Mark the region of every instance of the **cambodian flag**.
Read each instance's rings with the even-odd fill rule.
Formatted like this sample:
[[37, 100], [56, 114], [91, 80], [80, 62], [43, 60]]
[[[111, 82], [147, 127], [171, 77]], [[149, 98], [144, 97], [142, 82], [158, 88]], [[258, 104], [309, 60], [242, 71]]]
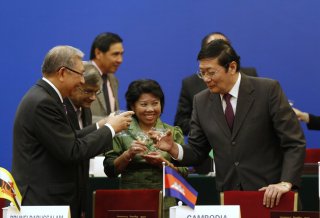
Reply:
[[194, 209], [196, 203], [198, 192], [177, 172], [173, 169], [167, 166], [164, 166], [164, 190], [165, 196], [169, 196], [177, 198], [182, 201], [186, 204], [193, 209]]

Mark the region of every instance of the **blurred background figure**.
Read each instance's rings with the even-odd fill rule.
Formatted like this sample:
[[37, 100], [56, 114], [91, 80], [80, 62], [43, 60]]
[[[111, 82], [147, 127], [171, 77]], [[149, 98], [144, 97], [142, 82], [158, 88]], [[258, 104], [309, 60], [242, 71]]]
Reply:
[[94, 40], [91, 47], [90, 58], [93, 65], [97, 67], [103, 80], [101, 90], [101, 94], [97, 95], [97, 99], [92, 103], [91, 108], [92, 113], [93, 117], [93, 122], [96, 122], [101, 119], [113, 112], [119, 109], [118, 92], [118, 86], [119, 84], [115, 74], [119, 67], [123, 61], [123, 56], [124, 50], [121, 37], [114, 33], [109, 32], [105, 32], [98, 35]]
[[[205, 82], [199, 77], [197, 73], [194, 74], [183, 79], [176, 113], [174, 123], [174, 125], [179, 126], [182, 130], [184, 135], [187, 136], [190, 130], [190, 121], [192, 113], [193, 105], [193, 99], [196, 94], [203, 90], [207, 88]], [[212, 158], [213, 153], [211, 152], [211, 157], [208, 156], [204, 162], [200, 165], [194, 167], [196, 173], [205, 174], [209, 173], [214, 171], [214, 162]], [[224, 40], [231, 43], [229, 39], [223, 33], [219, 32], [212, 32], [207, 35], [202, 39], [201, 43], [201, 47], [205, 46], [211, 41], [219, 39]], [[250, 76], [258, 76], [255, 68], [251, 67], [241, 67], [240, 72]]]
[[[175, 167], [171, 162], [171, 157], [167, 152], [163, 152], [159, 150], [154, 150], [153, 141], [148, 137], [147, 132], [153, 129], [160, 131], [165, 131], [170, 130], [173, 134], [173, 140], [178, 143], [184, 143], [184, 137], [180, 128], [171, 126], [161, 121], [160, 117], [164, 108], [164, 94], [159, 84], [155, 80], [146, 79], [133, 81], [129, 86], [125, 94], [127, 105], [127, 109], [135, 112], [132, 123], [128, 129], [126, 135], [119, 135], [114, 138], [113, 145], [113, 150], [106, 153], [104, 162], [105, 172], [108, 177], [116, 177], [121, 173], [120, 188], [125, 189], [162, 189], [163, 172], [162, 171], [162, 161], [176, 170], [184, 176], [188, 173], [187, 168], [183, 167]], [[176, 205], [174, 198], [165, 198], [165, 217], [168, 217], [168, 210], [170, 206]]]
[[[92, 116], [90, 108], [91, 104], [96, 98], [97, 95], [101, 92], [100, 88], [102, 83], [102, 80], [98, 70], [94, 65], [88, 62], [83, 62], [85, 71], [83, 75], [85, 82], [84, 84], [74, 89], [69, 97], [64, 99], [64, 103], [67, 109], [67, 114], [69, 118], [71, 124], [76, 131], [77, 129], [77, 136], [82, 137], [95, 130], [102, 127], [106, 124], [107, 119], [105, 118], [101, 120], [97, 123], [92, 124]], [[87, 196], [88, 189], [89, 167], [89, 160], [83, 160], [79, 165], [79, 177], [78, 175], [79, 189], [80, 203], [81, 217], [85, 217], [86, 200]]]

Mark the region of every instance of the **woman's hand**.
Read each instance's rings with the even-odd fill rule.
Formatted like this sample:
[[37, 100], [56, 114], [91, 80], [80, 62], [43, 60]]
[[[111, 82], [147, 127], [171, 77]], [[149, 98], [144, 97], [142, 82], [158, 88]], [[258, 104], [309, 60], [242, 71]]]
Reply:
[[129, 149], [127, 151], [128, 154], [130, 159], [131, 159], [137, 155], [137, 154], [141, 154], [145, 153], [148, 149], [144, 143], [136, 140], [134, 140], [131, 145]]
[[162, 157], [160, 153], [161, 152], [153, 151], [155, 152], [150, 152], [147, 154], [141, 156], [149, 163], [149, 164], [157, 166], [162, 167], [162, 162], [166, 162], [165, 158]]

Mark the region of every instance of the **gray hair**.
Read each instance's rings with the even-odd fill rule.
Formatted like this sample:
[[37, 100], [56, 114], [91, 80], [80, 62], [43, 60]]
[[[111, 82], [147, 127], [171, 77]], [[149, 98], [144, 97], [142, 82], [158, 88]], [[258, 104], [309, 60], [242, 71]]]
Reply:
[[102, 79], [99, 71], [92, 63], [84, 61], [84, 63], [83, 61], [85, 71], [83, 75], [84, 75], [85, 84], [88, 85], [97, 86], [95, 85], [101, 86], [102, 82]]
[[42, 73], [45, 74], [51, 74], [57, 71], [63, 66], [73, 68], [75, 64], [75, 60], [78, 59], [82, 59], [84, 55], [84, 53], [80, 50], [71, 46], [63, 45], [65, 46], [57, 46], [52, 48], [46, 55], [42, 65]]

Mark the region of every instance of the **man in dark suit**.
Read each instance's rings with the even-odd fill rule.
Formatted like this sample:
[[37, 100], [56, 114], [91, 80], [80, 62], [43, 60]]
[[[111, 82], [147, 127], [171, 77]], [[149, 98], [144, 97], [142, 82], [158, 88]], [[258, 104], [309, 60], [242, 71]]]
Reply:
[[[179, 99], [176, 114], [175, 116], [174, 125], [178, 126], [182, 129], [183, 133], [187, 136], [190, 130], [190, 122], [193, 106], [193, 99], [196, 94], [203, 90], [207, 88], [207, 87], [203, 80], [196, 74], [187, 77], [183, 79]], [[219, 32], [213, 32], [208, 34], [202, 39], [201, 43], [201, 47], [206, 46], [210, 42], [217, 39], [221, 39], [226, 41], [230, 43], [230, 40], [223, 33]], [[195, 166], [195, 170], [197, 173], [204, 174], [214, 171], [214, 165], [213, 161], [211, 157], [207, 157], [203, 163], [198, 166]], [[250, 76], [258, 76], [255, 68], [251, 67], [240, 68], [240, 72], [244, 73]]]
[[121, 37], [114, 33], [109, 32], [105, 32], [98, 35], [94, 40], [91, 47], [90, 58], [92, 63], [99, 70], [101, 77], [102, 75], [103, 83], [101, 88], [102, 94], [97, 95], [97, 99], [93, 102], [91, 106], [91, 110], [93, 115], [93, 121], [96, 122], [102, 118], [119, 109], [118, 92], [118, 79], [114, 76], [119, 67], [122, 63], [124, 50]]
[[58, 46], [51, 49], [47, 54], [44, 60], [42, 67], [43, 78], [36, 83], [24, 96], [19, 105], [15, 116], [13, 136], [13, 152], [12, 173], [22, 195], [22, 205], [70, 205], [72, 217], [80, 217], [80, 210], [78, 174], [79, 165], [82, 161], [87, 160], [96, 155], [112, 149], [112, 139], [115, 133], [127, 128], [131, 121], [132, 111], [126, 114], [105, 118], [106, 124], [97, 130], [92, 132], [81, 138], [77, 137], [75, 130], [71, 125], [66, 113], [64, 105], [63, 98], [71, 95], [72, 91], [84, 83], [83, 73], [84, 69], [82, 61], [83, 53], [79, 50], [70, 46]]
[[[85, 71], [83, 75], [86, 83], [74, 90], [69, 97], [64, 99], [65, 104], [67, 109], [67, 114], [72, 125], [77, 131], [77, 136], [82, 137], [93, 131], [94, 131], [102, 127], [105, 123], [104, 119], [103, 119], [96, 123], [92, 124], [92, 116], [90, 108], [91, 104], [96, 98], [96, 97], [101, 91], [100, 89], [102, 81], [99, 72], [95, 66], [88, 62], [84, 62], [84, 69]], [[85, 217], [85, 211], [87, 202], [86, 200], [88, 189], [89, 164], [89, 160], [84, 160], [79, 166], [79, 177], [78, 175], [79, 188], [80, 194], [79, 192], [81, 206], [80, 210], [82, 215], [81, 217]]]
[[168, 152], [183, 165], [191, 165], [200, 163], [212, 148], [215, 154], [216, 174], [216, 185], [218, 191], [235, 190], [256, 190], [265, 191], [263, 203], [267, 208], [278, 204], [283, 193], [299, 188], [305, 153], [305, 139], [298, 120], [278, 82], [274, 80], [247, 76], [239, 72], [240, 66], [240, 58], [228, 42], [221, 40], [215, 40], [202, 48], [198, 55], [199, 65], [199, 75], [207, 85], [208, 89], [202, 91], [195, 96], [188, 140], [188, 145], [179, 145], [173, 142], [171, 134], [161, 137], [155, 132], [150, 133], [153, 138], [158, 140], [157, 147]]

